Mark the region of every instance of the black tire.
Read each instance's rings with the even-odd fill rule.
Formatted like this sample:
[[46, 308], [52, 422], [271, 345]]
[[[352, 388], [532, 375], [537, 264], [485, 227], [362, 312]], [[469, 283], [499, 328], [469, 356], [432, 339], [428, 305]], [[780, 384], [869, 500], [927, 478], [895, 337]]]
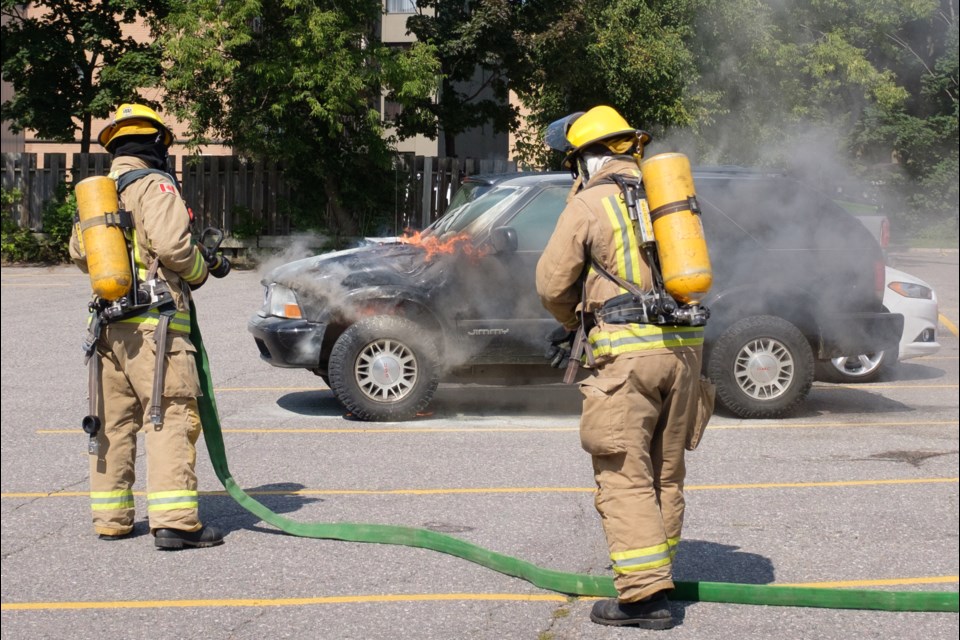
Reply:
[[328, 363], [329, 385], [337, 398], [354, 417], [368, 421], [399, 421], [413, 418], [428, 405], [438, 385], [439, 375], [437, 350], [420, 326], [408, 319], [392, 316], [374, 316], [360, 320], [348, 328], [334, 344]]
[[814, 376], [814, 361], [811, 347], [801, 332], [790, 322], [775, 316], [751, 316], [736, 322], [727, 329], [714, 344], [709, 357], [707, 373], [717, 387], [717, 398], [723, 406], [740, 418], [779, 418], [793, 411], [808, 395]]
[[818, 362], [816, 370], [818, 379], [830, 382], [841, 383], [863, 383], [875, 381], [884, 373], [895, 367], [899, 358], [898, 347], [890, 350], [847, 357], [835, 358], [828, 361]]

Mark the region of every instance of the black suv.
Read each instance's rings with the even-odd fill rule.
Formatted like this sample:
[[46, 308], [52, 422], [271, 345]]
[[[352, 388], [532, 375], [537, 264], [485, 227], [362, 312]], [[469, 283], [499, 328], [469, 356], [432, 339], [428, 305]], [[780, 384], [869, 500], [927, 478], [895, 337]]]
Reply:
[[[561, 374], [544, 364], [545, 337], [557, 324], [541, 307], [534, 285], [535, 266], [565, 204], [573, 180], [566, 172], [468, 179], [464, 196], [416, 240], [381, 242], [293, 262], [277, 268], [264, 279], [265, 303], [249, 324], [263, 359], [275, 366], [307, 368], [323, 378], [340, 402], [357, 418], [369, 420], [403, 420], [426, 408], [440, 380], [503, 383], [557, 381]], [[900, 338], [903, 317], [883, 309], [884, 264], [881, 249], [863, 225], [824, 195], [781, 175], [733, 168], [695, 169], [694, 178], [714, 272], [714, 286], [705, 301], [712, 313], [706, 329], [704, 371], [718, 385], [718, 399], [731, 413], [744, 418], [774, 418], [790, 412], [807, 396], [813, 380], [815, 360], [893, 348]]]

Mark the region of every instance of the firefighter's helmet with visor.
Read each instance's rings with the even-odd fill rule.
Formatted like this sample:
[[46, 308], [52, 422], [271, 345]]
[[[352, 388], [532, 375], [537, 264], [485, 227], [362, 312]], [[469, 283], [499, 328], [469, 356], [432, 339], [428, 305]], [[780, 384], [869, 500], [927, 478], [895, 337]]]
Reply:
[[113, 142], [122, 136], [160, 134], [164, 145], [168, 147], [173, 143], [175, 139], [173, 134], [166, 126], [160, 116], [151, 108], [141, 104], [127, 103], [119, 106], [112, 122], [105, 127], [98, 135], [98, 140], [101, 145], [108, 150]]
[[545, 141], [548, 147], [566, 154], [562, 165], [569, 169], [578, 155], [594, 144], [602, 144], [615, 154], [625, 154], [636, 148], [637, 155], [642, 155], [644, 146], [651, 141], [650, 133], [630, 127], [626, 120], [612, 107], [601, 105], [584, 112], [576, 112], [550, 124], [545, 132]]

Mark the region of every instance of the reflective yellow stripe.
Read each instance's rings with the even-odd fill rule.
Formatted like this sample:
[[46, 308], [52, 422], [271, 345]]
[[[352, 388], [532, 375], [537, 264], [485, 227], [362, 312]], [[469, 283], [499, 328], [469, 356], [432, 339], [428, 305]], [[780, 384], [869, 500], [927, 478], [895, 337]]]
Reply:
[[670, 548], [670, 554], [671, 560], [674, 558], [677, 552], [677, 547], [680, 541], [680, 537], [675, 537], [673, 538], [668, 538], [668, 544]]
[[613, 563], [613, 568], [616, 573], [621, 574], [661, 567], [671, 563], [671, 551], [668, 542], [650, 547], [630, 550], [622, 552], [616, 552], [609, 554]]
[[198, 508], [198, 491], [181, 490], [179, 491], [170, 491], [151, 493], [147, 495], [148, 503], [148, 511], [156, 511], [180, 509], [194, 509]]
[[[142, 324], [155, 326], [159, 323], [160, 313], [155, 309], [151, 309], [139, 315], [117, 321], [117, 322], [141, 325]], [[189, 312], [183, 311], [175, 313], [171, 318], [168, 328], [173, 331], [188, 333], [190, 332], [190, 317]]]
[[194, 490], [170, 490], [172, 491], [167, 491], [148, 493], [147, 498], [149, 501], [162, 500], [170, 498], [185, 497], [192, 497], [196, 498], [198, 495], [198, 491]]
[[[619, 277], [642, 288], [641, 263], [635, 229], [623, 201], [622, 194], [602, 199], [602, 204], [614, 232], [614, 250], [617, 266], [616, 270]], [[622, 293], [626, 291], [621, 288]]]
[[114, 490], [116, 491], [98, 492], [90, 492], [91, 506], [92, 510], [96, 511], [126, 509], [130, 509], [134, 507], [134, 502], [132, 490]]
[[140, 283], [146, 280], [148, 269], [142, 258], [138, 241], [136, 230], [132, 229], [130, 232], [130, 239], [132, 243], [134, 260], [137, 271], [137, 278]]
[[665, 326], [628, 324], [615, 331], [594, 331], [588, 338], [594, 356], [618, 355], [622, 353], [672, 347], [703, 345], [704, 327]]
[[197, 499], [192, 501], [187, 501], [175, 503], [167, 503], [155, 505], [152, 504], [148, 506], [148, 511], [151, 512], [168, 510], [187, 509], [198, 509], [198, 503]]
[[187, 282], [193, 284], [200, 280], [203, 274], [204, 260], [198, 249], [195, 253], [194, 265], [190, 272], [184, 278]]

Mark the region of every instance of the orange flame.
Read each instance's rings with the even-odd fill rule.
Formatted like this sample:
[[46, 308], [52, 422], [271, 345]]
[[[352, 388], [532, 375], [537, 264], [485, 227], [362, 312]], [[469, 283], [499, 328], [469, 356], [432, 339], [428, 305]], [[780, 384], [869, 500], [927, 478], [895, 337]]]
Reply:
[[478, 248], [472, 244], [471, 237], [464, 232], [442, 240], [434, 235], [423, 237], [419, 231], [409, 232], [399, 238], [401, 243], [421, 247], [426, 253], [425, 258], [428, 262], [440, 255], [451, 255], [457, 253], [473, 258], [484, 257], [490, 250], [486, 247]]

